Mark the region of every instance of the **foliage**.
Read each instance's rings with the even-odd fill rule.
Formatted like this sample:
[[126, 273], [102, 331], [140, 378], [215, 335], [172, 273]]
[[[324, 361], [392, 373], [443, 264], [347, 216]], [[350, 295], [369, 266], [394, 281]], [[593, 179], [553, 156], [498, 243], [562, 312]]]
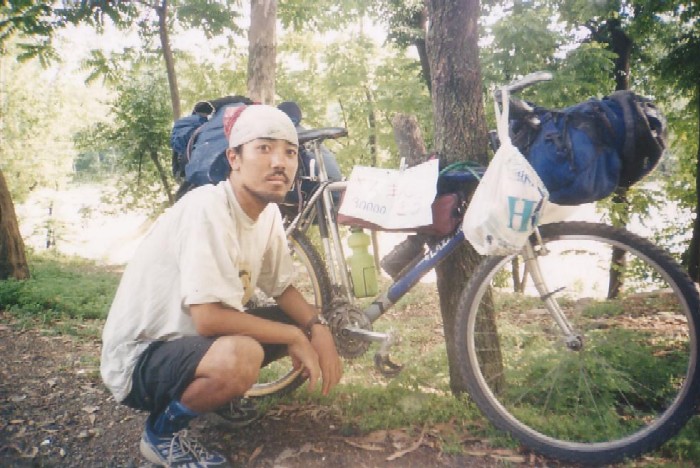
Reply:
[[74, 319], [105, 319], [117, 285], [118, 277], [116, 273], [85, 260], [52, 254], [32, 254], [29, 259], [32, 279], [22, 281], [10, 280], [0, 281], [0, 310], [6, 310], [18, 317], [30, 321], [38, 320], [45, 324], [51, 324], [61, 320]]
[[486, 82], [501, 83], [506, 83], [521, 75], [541, 70], [551, 70], [556, 59], [555, 54], [562, 43], [564, 38], [561, 33], [550, 27], [553, 10], [547, 5], [529, 4], [523, 5], [518, 2], [513, 5], [500, 20], [496, 22], [487, 29], [487, 33], [494, 40], [482, 50], [482, 62]]
[[[75, 153], [72, 136], [86, 120], [96, 119], [103, 110], [101, 103], [97, 102], [96, 89], [88, 88], [64, 71], [68, 68], [43, 69], [36, 60], [20, 63], [11, 56], [0, 56], [0, 81], [3, 91], [0, 96], [0, 168], [5, 174], [13, 199], [17, 202], [22, 202], [32, 190], [44, 187], [59, 189], [67, 182], [72, 169], [72, 163]], [[9, 42], [6, 46], [11, 53], [17, 49]]]
[[219, 63], [199, 59], [190, 54], [182, 53], [177, 56], [180, 92], [185, 112], [189, 113], [197, 101], [216, 98], [228, 95], [246, 95], [247, 68], [245, 64], [247, 58], [241, 53], [229, 51], [230, 56]]
[[[303, 125], [307, 127], [338, 126], [347, 127], [350, 137], [327, 143], [337, 154], [344, 174], [348, 175], [351, 168], [356, 164], [373, 165], [371, 139], [375, 141], [379, 165], [397, 167], [398, 161], [391, 125], [391, 120], [396, 112], [415, 113], [425, 126], [424, 133], [428, 139], [431, 134], [431, 108], [428, 94], [421, 81], [419, 68], [416, 62], [407, 58], [398, 50], [390, 46], [380, 48], [370, 37], [359, 33], [350, 32], [324, 44], [303, 33], [291, 35], [289, 44], [280, 47], [277, 89], [281, 100], [293, 100], [299, 103], [304, 113]], [[299, 69], [286, 65], [300, 59], [307, 64], [307, 68]], [[370, 123], [370, 114], [375, 118], [373, 127]]]
[[304, 31], [324, 32], [336, 30], [340, 30], [349, 23], [353, 23], [362, 18], [372, 3], [360, 0], [278, 0], [278, 16], [284, 27], [297, 32]]
[[24, 61], [37, 57], [43, 66], [47, 66], [58, 58], [52, 42], [57, 32], [70, 24], [85, 23], [101, 29], [107, 19], [118, 24], [122, 24], [122, 17], [127, 16], [133, 11], [134, 3], [119, 1], [114, 2], [92, 1], [58, 4], [47, 2], [37, 2], [26, 0], [21, 0], [10, 2], [3, 2], [0, 6], [0, 49], [12, 36], [19, 36], [20, 40], [17, 45], [19, 49], [18, 59]]
[[236, 25], [235, 20], [241, 17], [242, 4], [241, 0], [224, 0], [215, 2], [204, 0], [177, 0], [173, 2], [171, 7], [174, 11], [176, 20], [185, 28], [197, 29], [205, 33], [207, 38], [212, 38], [221, 35], [230, 33], [239, 35], [243, 33], [242, 29]]
[[423, 23], [423, 16], [426, 12], [425, 2], [418, 0], [383, 0], [375, 3], [375, 16], [383, 20], [387, 27], [387, 40], [394, 43], [401, 48], [406, 48], [419, 42], [425, 39], [425, 31]]
[[112, 103], [112, 123], [97, 123], [78, 135], [77, 142], [83, 152], [96, 152], [104, 155], [117, 154], [116, 164], [120, 178], [113, 193], [126, 207], [138, 207], [158, 211], [167, 198], [160, 176], [159, 168], [154, 164], [153, 157], [157, 158], [161, 167], [169, 174], [170, 160], [169, 137], [172, 124], [172, 110], [169, 105], [167, 84], [164, 78], [164, 73], [147, 59], [133, 64], [131, 69], [124, 75], [116, 86], [116, 97]]

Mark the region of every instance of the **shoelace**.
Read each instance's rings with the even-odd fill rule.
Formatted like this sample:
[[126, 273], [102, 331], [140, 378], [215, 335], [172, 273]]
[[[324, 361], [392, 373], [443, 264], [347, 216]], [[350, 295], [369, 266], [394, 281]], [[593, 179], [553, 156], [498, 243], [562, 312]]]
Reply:
[[208, 459], [210, 455], [206, 448], [196, 439], [188, 436], [187, 430], [182, 430], [174, 435], [170, 442], [169, 454], [167, 463], [169, 467], [174, 462], [178, 461], [179, 458], [183, 458], [189, 454], [191, 454], [196, 462]]

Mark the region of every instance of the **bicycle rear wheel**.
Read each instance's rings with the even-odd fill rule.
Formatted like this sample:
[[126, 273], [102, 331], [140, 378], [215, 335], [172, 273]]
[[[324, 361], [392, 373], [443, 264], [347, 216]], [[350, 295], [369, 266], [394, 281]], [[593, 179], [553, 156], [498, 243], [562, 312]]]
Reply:
[[[472, 398], [494, 425], [508, 432], [532, 450], [566, 461], [589, 464], [608, 464], [653, 450], [674, 435], [694, 413], [699, 387], [697, 326], [700, 303], [695, 286], [668, 254], [637, 235], [605, 225], [584, 223], [561, 223], [541, 227], [544, 249], [531, 237], [544, 278], [579, 340], [567, 343], [562, 332], [531, 283], [521, 256], [489, 257], [483, 260], [464, 290], [458, 307], [455, 332], [460, 370]], [[613, 246], [625, 252], [625, 263], [613, 267], [623, 282], [617, 297], [608, 297], [609, 276]]]
[[[315, 306], [320, 312], [324, 306], [330, 302], [332, 289], [325, 266], [319, 254], [309, 239], [302, 232], [294, 232], [289, 239], [292, 256], [296, 271], [293, 285], [297, 288], [309, 303]], [[298, 388], [305, 380], [298, 371], [293, 370], [290, 357], [284, 357], [269, 364], [261, 370], [259, 380], [246, 394], [246, 398], [254, 398], [284, 395]]]

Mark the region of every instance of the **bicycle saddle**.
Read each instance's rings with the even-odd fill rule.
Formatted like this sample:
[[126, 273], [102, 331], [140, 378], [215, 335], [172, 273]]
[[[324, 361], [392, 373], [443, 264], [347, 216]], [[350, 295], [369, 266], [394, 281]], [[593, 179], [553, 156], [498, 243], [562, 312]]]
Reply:
[[303, 130], [299, 130], [298, 133], [299, 145], [315, 140], [322, 141], [326, 139], [333, 139], [345, 136], [348, 134], [347, 129], [340, 127], [325, 127], [327, 128], [322, 128]]

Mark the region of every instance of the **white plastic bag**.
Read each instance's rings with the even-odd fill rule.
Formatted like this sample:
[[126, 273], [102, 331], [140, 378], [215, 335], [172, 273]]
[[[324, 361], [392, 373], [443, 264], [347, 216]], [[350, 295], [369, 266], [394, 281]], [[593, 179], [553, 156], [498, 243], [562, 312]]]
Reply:
[[501, 90], [503, 112], [499, 112], [499, 106], [494, 100], [500, 146], [480, 182], [467, 208], [462, 225], [465, 236], [480, 255], [504, 255], [517, 252], [523, 247], [529, 236], [537, 225], [548, 201], [549, 194], [542, 181], [530, 164], [510, 140], [508, 129], [509, 100], [507, 90]]
[[407, 229], [430, 225], [433, 221], [431, 207], [437, 192], [437, 180], [439, 173], [439, 161], [435, 159], [403, 170], [356, 166], [351, 173], [339, 212], [340, 215], [360, 219], [386, 229]]

